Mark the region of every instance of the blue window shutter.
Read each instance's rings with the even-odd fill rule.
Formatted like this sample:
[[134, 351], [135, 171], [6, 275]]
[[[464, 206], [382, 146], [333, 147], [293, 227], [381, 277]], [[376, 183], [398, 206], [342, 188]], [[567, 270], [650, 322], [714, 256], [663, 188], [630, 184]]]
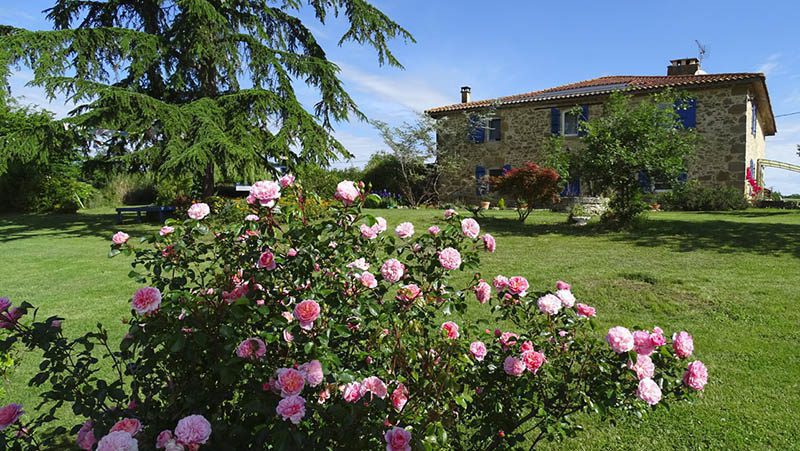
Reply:
[[[580, 122], [587, 122], [589, 118], [589, 106], [586, 104], [582, 104], [584, 105], [581, 105], [582, 110], [580, 120]], [[580, 123], [579, 124], [579, 130], [578, 132], [579, 136], [585, 136], [586, 132], [584, 127], [585, 126]]]
[[505, 164], [507, 165], [504, 165], [502, 169], [503, 169], [503, 174], [507, 173], [508, 172], [512, 169], [512, 166], [509, 164]]
[[471, 142], [476, 143], [483, 143], [485, 140], [485, 129], [483, 125], [477, 116], [471, 116], [469, 120], [470, 122], [470, 134], [469, 138]]
[[481, 195], [485, 194], [485, 190], [483, 186], [484, 184], [482, 179], [486, 176], [486, 168], [482, 166], [475, 166], [476, 190], [476, 195], [480, 196]]
[[561, 135], [561, 123], [560, 125], [561, 116], [560, 112], [558, 108], [551, 108], [551, 135]]
[[752, 114], [751, 123], [751, 133], [754, 137], [755, 136], [757, 132], [757, 112], [758, 110], [756, 102], [755, 104], [755, 99], [751, 99], [751, 116]]
[[694, 129], [696, 126], [696, 99], [688, 99], [684, 101], [676, 101], [676, 111], [679, 117], [679, 122], [683, 125], [684, 129]]
[[567, 184], [559, 195], [562, 197], [580, 196], [581, 192], [580, 177], [573, 177]]

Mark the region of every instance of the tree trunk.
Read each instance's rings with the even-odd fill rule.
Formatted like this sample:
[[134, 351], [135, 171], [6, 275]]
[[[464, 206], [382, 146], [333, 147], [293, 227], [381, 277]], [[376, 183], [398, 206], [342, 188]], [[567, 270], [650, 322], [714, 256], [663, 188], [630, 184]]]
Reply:
[[214, 166], [213, 162], [209, 162], [206, 166], [204, 175], [203, 180], [203, 197], [207, 198], [214, 195]]

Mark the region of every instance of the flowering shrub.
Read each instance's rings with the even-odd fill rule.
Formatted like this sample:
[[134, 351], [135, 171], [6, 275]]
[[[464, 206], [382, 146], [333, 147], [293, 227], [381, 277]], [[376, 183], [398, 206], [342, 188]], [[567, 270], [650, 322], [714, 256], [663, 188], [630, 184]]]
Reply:
[[[65, 405], [86, 421], [71, 428], [76, 445], [83, 449], [388, 449], [487, 449], [528, 445], [579, 430], [573, 413], [648, 409], [666, 396], [681, 397], [704, 388], [709, 374], [701, 361], [687, 361], [694, 351], [692, 336], [680, 331], [670, 342], [661, 329], [631, 331], [621, 326], [610, 329], [604, 342], [592, 328], [595, 309], [578, 301], [569, 284], [559, 281], [551, 293], [533, 291], [525, 277], [497, 275], [489, 284], [475, 271], [461, 287], [452, 283], [453, 276], [478, 269], [480, 252], [494, 251], [497, 244], [473, 219], [462, 219], [452, 209], [427, 233], [416, 233], [409, 223], [390, 228], [385, 220], [362, 213], [364, 188], [346, 180], [337, 187], [338, 204], [322, 218], [311, 221], [304, 213], [302, 187], [294, 181], [256, 183], [249, 199], [251, 210], [233, 224], [215, 224], [208, 205], [192, 205], [185, 221], [174, 220], [142, 241], [116, 235], [110, 253], [134, 256], [132, 275], [142, 286], [131, 295], [131, 317], [119, 347], [112, 346], [104, 329], [70, 341], [64, 336], [58, 316], [39, 321], [31, 305], [0, 301], [0, 327], [8, 330], [0, 351], [18, 343], [43, 352], [41, 371], [30, 383], [43, 389], [43, 408], [35, 418], [14, 403], [0, 409], [0, 443], [8, 449], [54, 446], [67, 430], [43, 427], [54, 420], [56, 409]], [[114, 368], [114, 380], [101, 380], [97, 369], [106, 364]], [[469, 308], [480, 309], [479, 321], [466, 321], [462, 315]], [[292, 207], [284, 203], [286, 197], [295, 198]]]

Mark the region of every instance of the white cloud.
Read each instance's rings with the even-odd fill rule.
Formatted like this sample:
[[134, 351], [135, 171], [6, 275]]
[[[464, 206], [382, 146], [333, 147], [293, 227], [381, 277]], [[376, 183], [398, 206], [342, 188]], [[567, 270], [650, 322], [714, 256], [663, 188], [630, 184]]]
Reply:
[[763, 73], [768, 76], [775, 74], [777, 70], [782, 66], [779, 60], [781, 55], [777, 53], [769, 56], [766, 61], [757, 67], [754, 71]]
[[354, 133], [350, 131], [339, 130], [334, 132], [334, 136], [354, 157], [347, 161], [341, 161], [332, 165], [335, 167], [341, 168], [354, 166], [363, 167], [369, 159], [371, 155], [379, 151], [387, 149], [385, 145], [373, 130], [371, 137], [368, 130], [360, 131]]
[[407, 75], [393, 76], [386, 74], [377, 75], [365, 72], [345, 63], [337, 63], [341, 69], [341, 76], [347, 85], [351, 86], [352, 95], [368, 116], [380, 118], [386, 120], [389, 116], [397, 118], [409, 118], [429, 108], [440, 105], [454, 103], [454, 99], [451, 98], [421, 79]]

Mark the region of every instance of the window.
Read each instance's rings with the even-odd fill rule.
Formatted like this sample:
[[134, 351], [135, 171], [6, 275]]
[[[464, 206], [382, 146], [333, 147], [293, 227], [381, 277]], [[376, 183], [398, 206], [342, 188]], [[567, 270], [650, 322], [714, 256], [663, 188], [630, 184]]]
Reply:
[[580, 118], [580, 114], [573, 111], [564, 111], [562, 114], [562, 136], [578, 136], [578, 126]]
[[489, 171], [489, 176], [492, 177], [499, 177], [503, 175], [504, 173], [504, 169], [502, 168], [490, 168]]
[[488, 137], [487, 141], [501, 141], [501, 121], [499, 118], [489, 119], [488, 124], [487, 137]]

